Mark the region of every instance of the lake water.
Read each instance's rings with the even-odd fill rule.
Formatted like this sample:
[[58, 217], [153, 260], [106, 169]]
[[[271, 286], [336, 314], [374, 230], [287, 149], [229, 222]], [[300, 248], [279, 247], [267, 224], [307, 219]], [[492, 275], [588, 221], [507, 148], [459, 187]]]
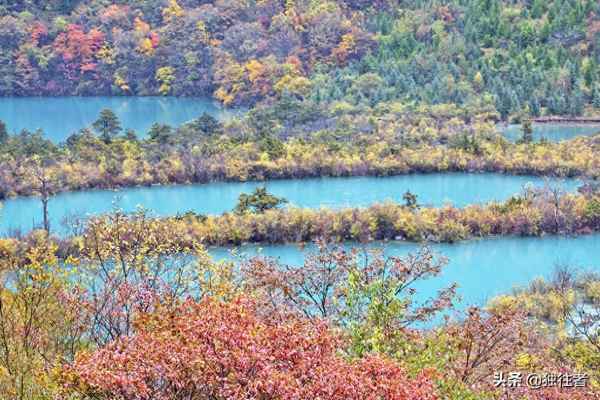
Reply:
[[[61, 193], [50, 200], [49, 207], [52, 228], [56, 232], [61, 232], [61, 222], [66, 216], [104, 213], [110, 211], [115, 204], [127, 211], [132, 211], [139, 205], [152, 210], [156, 215], [165, 216], [192, 211], [207, 214], [219, 214], [234, 209], [240, 193], [247, 193], [264, 184], [271, 193], [287, 198], [292, 206], [315, 208], [324, 207], [360, 207], [387, 200], [402, 202], [402, 195], [409, 190], [418, 196], [419, 204], [437, 206], [450, 203], [460, 207], [473, 203], [484, 203], [494, 200], [503, 200], [522, 191], [527, 183], [542, 187], [546, 182], [538, 177], [491, 174], [450, 173], [446, 174], [419, 174], [380, 178], [372, 177], [328, 178], [237, 183], [220, 183], [132, 188], [115, 191], [107, 190], [96, 190]], [[0, 210], [0, 235], [16, 228], [27, 231], [40, 223], [42, 216], [40, 200], [33, 197], [6, 200]], [[565, 180], [558, 183], [567, 190], [574, 191], [578, 184], [578, 180]]]
[[[552, 142], [556, 142], [571, 139], [578, 136], [590, 136], [597, 133], [600, 133], [600, 124], [583, 124], [561, 123], [543, 123], [539, 124], [533, 124], [533, 136], [535, 141], [539, 141], [542, 137]], [[522, 137], [521, 125], [511, 124], [513, 125], [499, 125], [498, 130], [504, 134], [510, 141], [516, 141]]]
[[[123, 129], [132, 129], [142, 136], [148, 131], [152, 124], [158, 122], [178, 126], [195, 118], [206, 112], [221, 120], [226, 120], [240, 111], [225, 110], [210, 98], [144, 97], [107, 97], [12, 97], [0, 98], [0, 119], [6, 123], [10, 133], [16, 133], [23, 129], [34, 130], [41, 128], [49, 139], [57, 143], [63, 141], [70, 135], [85, 127], [89, 127], [97, 118], [101, 110], [107, 108], [115, 112], [121, 121]], [[544, 137], [551, 141], [558, 141], [582, 135], [591, 135], [600, 131], [600, 124], [534, 124], [534, 140]], [[518, 140], [522, 135], [520, 125], [499, 125], [498, 129], [511, 140]]]
[[4, 121], [7, 125], [9, 132], [16, 133], [23, 129], [34, 130], [40, 128], [44, 131], [46, 137], [57, 143], [65, 140], [68, 136], [84, 127], [89, 127], [98, 117], [101, 109], [111, 109], [119, 118], [124, 129], [132, 129], [143, 136], [155, 122], [177, 126], [196, 118], [205, 112], [210, 114], [219, 119], [223, 120], [231, 117], [235, 112], [222, 109], [215, 102], [208, 98], [145, 97], [58, 97], [54, 98], [38, 97], [14, 98], [0, 98], [0, 120]]
[[[453, 283], [459, 284], [458, 294], [462, 297], [461, 307], [472, 305], [484, 305], [492, 298], [501, 294], [510, 293], [513, 288], [525, 286], [537, 277], [551, 278], [556, 266], [569, 266], [580, 270], [600, 272], [600, 260], [597, 253], [600, 248], [600, 234], [572, 237], [548, 236], [541, 238], [506, 237], [502, 238], [470, 241], [453, 244], [435, 244], [431, 246], [435, 252], [448, 258], [449, 262], [440, 276], [421, 283], [414, 287], [418, 288], [417, 298], [422, 301], [434, 295], [436, 291]], [[234, 258], [229, 249], [219, 248], [208, 249], [214, 258], [231, 260], [258, 255], [275, 257], [285, 264], [301, 266], [306, 252], [311, 251], [312, 246], [307, 246], [303, 251], [293, 245], [279, 245], [262, 247], [253, 245], [238, 247]], [[389, 255], [404, 255], [417, 250], [419, 245], [412, 243], [390, 242], [385, 244], [379, 243], [374, 246], [383, 246]]]

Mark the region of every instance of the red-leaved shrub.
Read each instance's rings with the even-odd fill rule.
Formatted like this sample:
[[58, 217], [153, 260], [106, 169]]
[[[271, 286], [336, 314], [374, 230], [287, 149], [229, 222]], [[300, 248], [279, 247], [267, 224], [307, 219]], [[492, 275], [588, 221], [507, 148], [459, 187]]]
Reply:
[[326, 324], [281, 314], [261, 316], [254, 301], [243, 298], [227, 303], [206, 299], [199, 302], [189, 301], [170, 312], [149, 314], [139, 318], [136, 334], [111, 343], [99, 350], [81, 355], [64, 373], [69, 389], [94, 398], [133, 400], [221, 399], [339, 399], [433, 400], [437, 398], [432, 383], [426, 373], [412, 379], [394, 362], [375, 356], [354, 360], [345, 359], [341, 353], [343, 341], [331, 331]]

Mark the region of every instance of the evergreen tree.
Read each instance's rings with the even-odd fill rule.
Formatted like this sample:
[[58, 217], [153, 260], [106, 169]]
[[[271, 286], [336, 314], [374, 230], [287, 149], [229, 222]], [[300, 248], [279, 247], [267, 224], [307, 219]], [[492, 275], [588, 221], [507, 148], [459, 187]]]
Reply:
[[569, 114], [576, 116], [582, 115], [584, 110], [585, 105], [585, 101], [584, 96], [580, 88], [576, 88], [573, 93], [569, 100]]
[[254, 192], [249, 195], [244, 193], [240, 194], [237, 205], [234, 210], [236, 214], [257, 213], [263, 213], [268, 210], [276, 208], [288, 202], [285, 198], [281, 198], [273, 195], [266, 190], [266, 186], [255, 188]]
[[9, 137], [8, 138], [8, 133], [6, 125], [1, 119], [0, 122], [0, 145], [1, 145], [7, 142]]
[[215, 118], [208, 113], [204, 112], [199, 118], [195, 120], [193, 124], [195, 128], [208, 135], [212, 135], [221, 132], [222, 124]]
[[404, 193], [403, 198], [406, 207], [412, 210], [418, 209], [420, 207], [418, 204], [418, 196], [409, 191], [408, 191]]
[[168, 142], [172, 135], [172, 128], [168, 125], [164, 124], [154, 123], [148, 133], [149, 138], [154, 141], [164, 144]]
[[129, 141], [134, 142], [138, 141], [138, 138], [136, 132], [132, 129], [127, 129], [125, 132], [125, 138]]
[[110, 143], [115, 136], [119, 134], [122, 130], [119, 119], [112, 110], [108, 109], [103, 109], [100, 113], [99, 117], [92, 125], [95, 130], [100, 133], [100, 137], [106, 144]]
[[539, 100], [537, 97], [533, 97], [529, 104], [530, 111], [532, 116], [536, 117], [540, 116], [541, 110], [541, 108]]
[[523, 135], [521, 140], [519, 141], [522, 143], [529, 143], [533, 142], [533, 131], [532, 122], [530, 118], [524, 118], [522, 121], [522, 127], [521, 127]]
[[600, 84], [595, 84], [593, 88], [592, 95], [592, 103], [595, 108], [600, 108]]

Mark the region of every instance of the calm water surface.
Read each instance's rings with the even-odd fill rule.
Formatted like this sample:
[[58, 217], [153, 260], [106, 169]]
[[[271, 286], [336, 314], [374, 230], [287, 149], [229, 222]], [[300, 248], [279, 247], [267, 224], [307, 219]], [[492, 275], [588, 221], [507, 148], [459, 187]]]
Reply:
[[[497, 174], [477, 174], [454, 173], [444, 174], [409, 175], [381, 178], [369, 177], [329, 178], [238, 183], [217, 183], [197, 185], [158, 186], [117, 190], [96, 190], [61, 193], [50, 200], [49, 209], [53, 230], [60, 233], [62, 220], [69, 215], [88, 215], [110, 211], [115, 204], [127, 211], [133, 211], [139, 204], [160, 216], [174, 215], [192, 210], [203, 214], [219, 214], [233, 209], [240, 193], [248, 193], [258, 186], [265, 185], [269, 191], [278, 196], [282, 196], [289, 200], [291, 206], [315, 208], [324, 207], [357, 207], [390, 200], [401, 202], [403, 194], [409, 190], [418, 196], [418, 202], [423, 205], [441, 206], [446, 203], [462, 206], [473, 203], [483, 203], [495, 200], [503, 200], [520, 192], [527, 185], [543, 186], [545, 182], [542, 178], [523, 176], [512, 176]], [[6, 200], [0, 212], [0, 234], [16, 229], [27, 231], [39, 224], [42, 218], [40, 199], [31, 197]], [[577, 180], [566, 180], [559, 183], [567, 190], [575, 190], [578, 184]]]
[[[431, 297], [438, 290], [456, 282], [459, 286], [458, 293], [462, 298], [461, 307], [469, 305], [485, 305], [491, 298], [504, 293], [509, 293], [513, 288], [526, 286], [532, 280], [538, 277], [550, 278], [556, 266], [570, 266], [580, 270], [600, 272], [600, 234], [572, 237], [547, 236], [542, 238], [532, 238], [510, 237], [463, 242], [456, 244], [435, 244], [431, 246], [436, 253], [447, 257], [449, 261], [440, 276], [422, 283], [416, 287], [418, 291], [417, 298], [421, 301]], [[210, 253], [217, 259], [235, 259], [257, 255], [261, 255], [278, 258], [282, 263], [293, 265], [302, 265], [306, 252], [311, 251], [312, 245], [303, 250], [293, 245], [268, 246], [264, 247], [249, 245], [238, 248], [234, 257], [230, 249], [220, 248], [210, 249]], [[388, 255], [405, 255], [418, 249], [418, 244], [399, 242], [375, 244], [384, 247]]]
[[[533, 132], [534, 140], [539, 141], [542, 137], [552, 142], [556, 142], [571, 139], [578, 136], [590, 136], [600, 132], [600, 124], [591, 124], [553, 123], [544, 123], [540, 124], [533, 124]], [[498, 130], [503, 133], [509, 140], [514, 141], [522, 138], [522, 134], [521, 125], [499, 125]]]
[[[70, 135], [85, 127], [89, 127], [97, 118], [101, 110], [107, 108], [113, 110], [121, 121], [124, 129], [132, 129], [142, 136], [148, 131], [152, 124], [157, 122], [178, 126], [195, 118], [206, 112], [221, 120], [225, 120], [242, 111], [225, 110], [210, 98], [144, 97], [106, 97], [12, 97], [0, 98], [0, 119], [6, 123], [11, 133], [16, 133], [23, 129], [33, 130], [41, 128], [47, 137], [57, 143], [63, 141]], [[534, 124], [534, 139], [539, 140], [542, 136], [551, 141], [558, 141], [582, 135], [591, 135], [600, 131], [600, 124]], [[520, 125], [499, 125], [498, 129], [511, 140], [518, 140], [522, 135]]]
[[54, 98], [40, 97], [12, 98], [0, 98], [0, 120], [4, 121], [12, 134], [24, 129], [33, 130], [40, 128], [44, 131], [46, 137], [57, 143], [64, 140], [70, 135], [85, 127], [89, 127], [97, 118], [102, 109], [111, 109], [119, 118], [124, 129], [132, 129], [143, 136], [155, 122], [177, 126], [196, 118], [205, 112], [210, 114], [219, 119], [223, 120], [231, 117], [234, 113], [221, 108], [209, 98], [142, 97], [58, 97]]

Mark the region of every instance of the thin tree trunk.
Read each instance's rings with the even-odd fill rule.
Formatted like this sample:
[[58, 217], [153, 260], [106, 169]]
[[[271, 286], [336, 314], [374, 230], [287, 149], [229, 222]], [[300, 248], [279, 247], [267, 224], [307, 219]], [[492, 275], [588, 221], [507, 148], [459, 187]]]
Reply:
[[43, 226], [45, 231], [49, 234], [50, 232], [49, 220], [48, 215], [48, 205], [49, 199], [47, 195], [43, 193], [42, 197], [43, 215]]

